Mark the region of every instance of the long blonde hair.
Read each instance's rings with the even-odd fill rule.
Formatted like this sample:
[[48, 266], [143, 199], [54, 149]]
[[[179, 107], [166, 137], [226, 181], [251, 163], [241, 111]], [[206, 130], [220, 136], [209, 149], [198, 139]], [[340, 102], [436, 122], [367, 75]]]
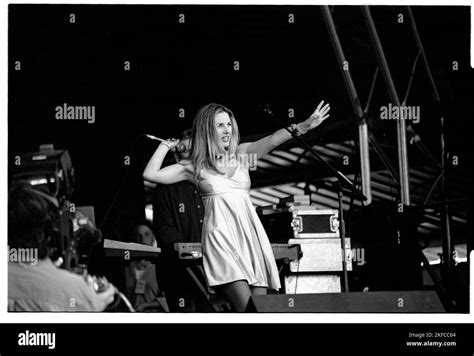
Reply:
[[[194, 168], [194, 177], [197, 179], [202, 168], [212, 168], [222, 173], [217, 166], [217, 159], [224, 154], [235, 154], [240, 140], [238, 127], [232, 111], [223, 105], [212, 103], [200, 108], [196, 115], [193, 123], [192, 132], [191, 162]], [[222, 112], [228, 113], [232, 126], [232, 133], [228, 151], [226, 151], [220, 140], [218, 140], [215, 122], [215, 116]]]

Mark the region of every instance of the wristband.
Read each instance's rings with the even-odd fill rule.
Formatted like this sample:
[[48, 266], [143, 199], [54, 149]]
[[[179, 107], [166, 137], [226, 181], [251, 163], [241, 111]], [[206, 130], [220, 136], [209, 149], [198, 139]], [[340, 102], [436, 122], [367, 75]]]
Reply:
[[298, 126], [296, 125], [298, 124], [292, 124], [288, 129], [296, 136], [298, 137], [303, 135], [307, 132], [302, 132]]

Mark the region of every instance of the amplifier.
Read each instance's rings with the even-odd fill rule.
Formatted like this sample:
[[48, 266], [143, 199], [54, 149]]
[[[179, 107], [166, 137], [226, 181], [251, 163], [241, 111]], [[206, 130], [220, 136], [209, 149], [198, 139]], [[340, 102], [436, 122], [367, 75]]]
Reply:
[[340, 276], [332, 274], [291, 274], [286, 276], [285, 277], [284, 282], [285, 294], [298, 294], [331, 293], [341, 293], [341, 280]]
[[260, 219], [269, 237], [271, 242], [278, 242], [282, 241], [286, 242], [291, 237], [299, 239], [312, 238], [339, 238], [339, 231], [338, 210], [319, 210], [314, 206], [302, 206], [294, 205], [285, 208], [260, 211]]
[[[289, 245], [299, 245], [302, 253], [302, 257], [301, 259], [290, 262], [290, 271], [295, 273], [304, 272], [329, 272], [342, 271], [342, 258], [341, 243], [340, 239], [291, 239], [288, 241]], [[350, 239], [345, 237], [346, 261], [346, 266], [348, 271], [352, 271], [351, 247]]]

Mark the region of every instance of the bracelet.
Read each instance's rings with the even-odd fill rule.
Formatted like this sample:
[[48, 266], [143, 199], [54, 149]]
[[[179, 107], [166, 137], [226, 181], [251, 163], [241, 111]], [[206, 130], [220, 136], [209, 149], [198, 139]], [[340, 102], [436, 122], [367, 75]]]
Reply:
[[292, 124], [288, 129], [294, 134], [298, 137], [302, 136], [302, 135], [306, 134], [306, 132], [302, 132], [298, 126], [297, 124]]

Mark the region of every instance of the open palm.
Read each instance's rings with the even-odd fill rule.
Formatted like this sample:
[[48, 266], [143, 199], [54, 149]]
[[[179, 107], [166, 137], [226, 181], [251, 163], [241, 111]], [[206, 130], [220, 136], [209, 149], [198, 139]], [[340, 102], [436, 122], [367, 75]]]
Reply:
[[313, 129], [320, 125], [325, 119], [329, 117], [328, 113], [330, 109], [329, 103], [328, 103], [323, 106], [324, 102], [325, 101], [321, 101], [314, 112], [313, 112], [309, 118], [304, 121], [301, 125], [303, 130], [308, 131]]

